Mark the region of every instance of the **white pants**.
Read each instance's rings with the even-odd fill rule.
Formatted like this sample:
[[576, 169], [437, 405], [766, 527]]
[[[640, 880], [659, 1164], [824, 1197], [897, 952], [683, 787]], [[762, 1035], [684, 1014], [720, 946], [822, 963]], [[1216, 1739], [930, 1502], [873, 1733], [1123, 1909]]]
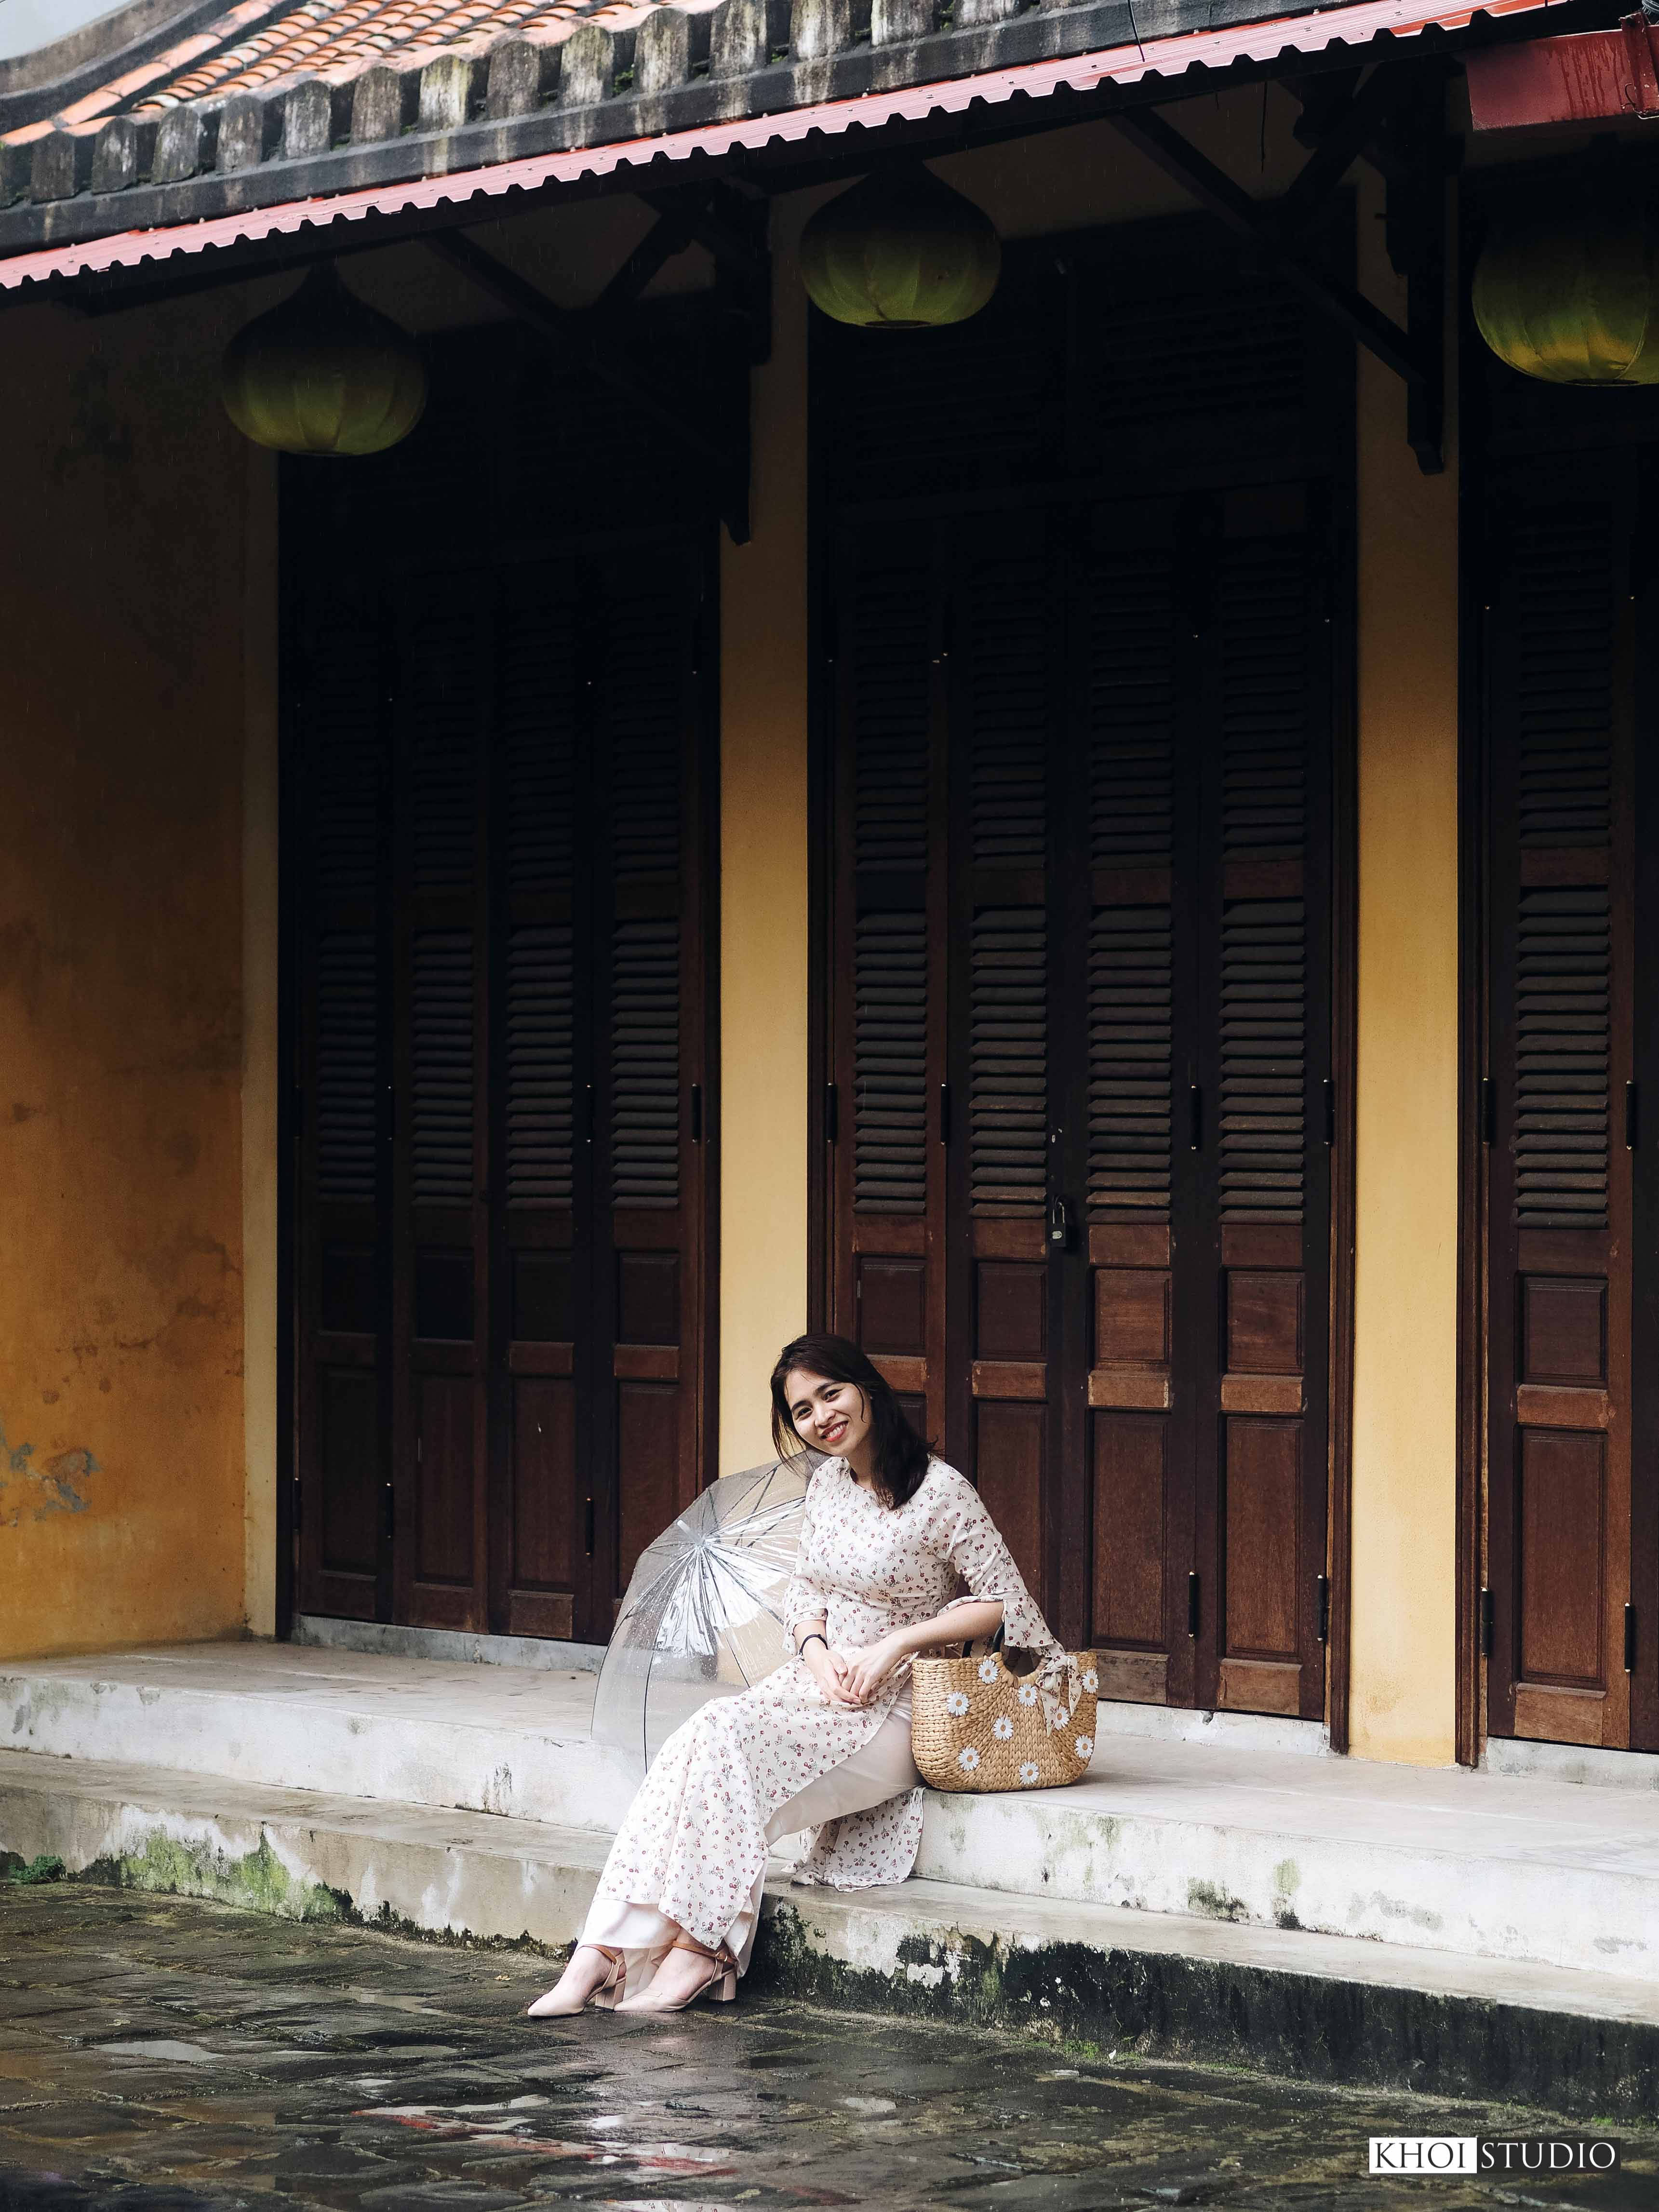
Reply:
[[[875, 1806], [921, 1785], [911, 1752], [911, 1704], [908, 1685], [881, 1726], [862, 1747], [781, 1806], [768, 1822], [765, 1832], [769, 1845], [781, 1838]], [[653, 1906], [596, 1897], [579, 1941], [623, 1952], [629, 1991], [645, 1985], [680, 1930]], [[741, 1973], [746, 1972], [753, 1946], [765, 1873], [763, 1865], [748, 1902], [723, 1938]]]

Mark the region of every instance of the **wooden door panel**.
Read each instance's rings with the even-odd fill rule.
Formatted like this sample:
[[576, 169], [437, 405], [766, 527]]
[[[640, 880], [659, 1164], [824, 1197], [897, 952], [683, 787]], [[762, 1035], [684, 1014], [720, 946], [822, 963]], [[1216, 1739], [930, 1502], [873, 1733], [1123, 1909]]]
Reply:
[[1043, 1564], [1043, 1510], [1048, 1419], [1047, 1402], [985, 1401], [975, 1402], [975, 1468], [978, 1489], [1030, 1589], [1042, 1588]]
[[509, 1634], [570, 1638], [574, 1632], [574, 1595], [584, 1539], [577, 1471], [575, 1385], [570, 1378], [515, 1376], [512, 1385], [512, 1571], [507, 1631]]
[[1521, 1352], [1518, 1380], [1522, 1384], [1606, 1386], [1607, 1283], [1601, 1279], [1555, 1279], [1523, 1274], [1519, 1278]]
[[835, 931], [831, 960], [830, 1073], [838, 1110], [829, 1183], [830, 1325], [867, 1349], [892, 1383], [909, 1418], [930, 1437], [945, 1436], [944, 1191], [940, 1116], [944, 1109], [943, 768], [937, 729], [941, 618], [931, 532], [895, 531], [877, 546], [850, 538], [841, 546], [832, 622], [836, 634], [834, 836]]
[[1170, 1426], [1167, 1419], [1121, 1413], [1095, 1415], [1092, 1424], [1094, 1519], [1092, 1616], [1102, 1672], [1103, 1696], [1162, 1703], [1168, 1692], [1166, 1528]]
[[615, 1386], [619, 1560], [618, 1581], [623, 1589], [642, 1549], [672, 1522], [679, 1509], [678, 1486], [681, 1443], [681, 1392], [673, 1384], [650, 1381], [619, 1381]]
[[1316, 1133], [1322, 1090], [1331, 1068], [1330, 900], [1332, 665], [1325, 602], [1328, 554], [1312, 490], [1292, 485], [1230, 497], [1220, 504], [1203, 750], [1215, 796], [1198, 839], [1210, 862], [1199, 985], [1198, 1228], [1211, 1277], [1195, 1293], [1197, 1311], [1213, 1317], [1218, 1371], [1196, 1376], [1200, 1573], [1218, 1601], [1200, 1613], [1199, 1695], [1224, 1705], [1317, 1717], [1324, 1711], [1324, 1669], [1316, 1588], [1325, 1564], [1329, 1231], [1328, 1155]]
[[1177, 1351], [1176, 1085], [1178, 1063], [1189, 1083], [1192, 941], [1181, 888], [1191, 869], [1184, 826], [1193, 793], [1177, 789], [1194, 665], [1176, 506], [1152, 502], [1097, 513], [1075, 618], [1083, 686], [1089, 821], [1086, 1029], [1090, 1454], [1093, 1491], [1092, 1643], [1099, 1653], [1103, 1693], [1139, 1701], [1183, 1700], [1192, 1693], [1192, 1646], [1186, 1634], [1188, 1579], [1194, 1565], [1193, 1389]]
[[[416, 1523], [412, 1543], [411, 1579], [420, 1612], [447, 1615], [465, 1610], [474, 1570], [474, 1490], [476, 1474], [476, 1391], [471, 1376], [422, 1375], [416, 1388]], [[433, 1626], [465, 1625], [450, 1619], [434, 1619]]]
[[1522, 1674], [1528, 1682], [1593, 1690], [1606, 1689], [1601, 1630], [1603, 1607], [1602, 1576], [1607, 1480], [1606, 1436], [1522, 1428], [1517, 1486]]
[[1615, 1133], [1614, 1104], [1632, 1066], [1631, 823], [1615, 793], [1629, 770], [1632, 707], [1625, 550], [1632, 518], [1617, 463], [1595, 455], [1497, 483], [1491, 526], [1489, 1038], [1495, 1125], [1488, 1156], [1489, 1565], [1493, 1631], [1487, 1690], [1490, 1731], [1616, 1747], [1630, 1741], [1623, 1618], [1631, 1589], [1631, 1154]]
[[380, 1535], [381, 1464], [379, 1393], [372, 1340], [363, 1346], [359, 1364], [334, 1364], [320, 1346], [313, 1371], [318, 1414], [311, 1488], [320, 1503], [320, 1528], [308, 1563], [307, 1603], [353, 1618], [374, 1618]]
[[380, 835], [386, 755], [380, 609], [345, 592], [307, 609], [300, 763], [310, 803], [302, 819], [298, 1040], [300, 1235], [296, 1237], [299, 1607], [353, 1618], [375, 1618], [383, 1596], [386, 1450], [386, 1197], [382, 1113], [386, 1082], [384, 858]]

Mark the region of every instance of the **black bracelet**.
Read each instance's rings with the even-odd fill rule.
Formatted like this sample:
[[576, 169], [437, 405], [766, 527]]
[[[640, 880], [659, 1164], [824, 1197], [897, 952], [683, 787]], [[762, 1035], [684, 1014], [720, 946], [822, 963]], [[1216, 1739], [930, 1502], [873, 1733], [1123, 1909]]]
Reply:
[[820, 1633], [815, 1632], [809, 1633], [797, 1648], [797, 1657], [803, 1657], [807, 1644], [815, 1640], [823, 1644], [827, 1651], [829, 1648], [826, 1637]]

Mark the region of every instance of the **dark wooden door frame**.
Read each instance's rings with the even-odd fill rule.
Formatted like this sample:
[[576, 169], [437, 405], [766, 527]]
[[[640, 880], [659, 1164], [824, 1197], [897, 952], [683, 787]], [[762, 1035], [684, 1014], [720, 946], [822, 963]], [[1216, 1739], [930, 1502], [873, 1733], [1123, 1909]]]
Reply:
[[[1333, 1751], [1349, 1749], [1352, 1632], [1352, 1510], [1356, 1185], [1355, 1177], [1358, 952], [1358, 561], [1353, 410], [1342, 410], [1336, 461], [1330, 480], [1332, 537], [1338, 569], [1333, 582], [1330, 947], [1332, 1096], [1330, 1099], [1328, 1486], [1326, 1504], [1325, 1715]], [[830, 1310], [830, 1184], [837, 1128], [833, 1040], [827, 1024], [835, 917], [836, 634], [825, 602], [836, 525], [823, 439], [809, 435], [809, 1089], [806, 1125], [808, 1203], [808, 1325], [823, 1327]], [[1072, 503], [1095, 488], [1056, 484], [1028, 493], [1031, 498]], [[841, 1101], [839, 1116], [844, 1131], [848, 1104]]]

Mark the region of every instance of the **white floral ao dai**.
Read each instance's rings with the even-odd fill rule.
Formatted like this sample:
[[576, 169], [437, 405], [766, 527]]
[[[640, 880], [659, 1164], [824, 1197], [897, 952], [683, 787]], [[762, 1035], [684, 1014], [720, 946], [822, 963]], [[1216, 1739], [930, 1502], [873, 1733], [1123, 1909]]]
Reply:
[[[599, 1885], [596, 1905], [649, 1906], [712, 1948], [749, 1912], [766, 1859], [768, 1825], [792, 1799], [853, 1757], [881, 1729], [909, 1684], [909, 1661], [893, 1669], [871, 1706], [851, 1711], [831, 1705], [803, 1662], [793, 1660], [743, 1694], [708, 1704], [669, 1738], [624, 1819]], [[807, 1491], [797, 1568], [786, 1600], [786, 1623], [793, 1642], [821, 1619], [832, 1647], [856, 1651], [962, 1602], [1000, 1600], [1006, 1645], [1046, 1655], [1042, 1675], [1027, 1681], [1032, 1698], [1066, 1662], [976, 1491], [957, 1471], [936, 1459], [907, 1504], [894, 1511], [856, 1481], [842, 1460], [829, 1460], [817, 1469]], [[848, 1890], [903, 1881], [914, 1866], [921, 1828], [921, 1790], [913, 1790], [821, 1826], [795, 1877]]]

